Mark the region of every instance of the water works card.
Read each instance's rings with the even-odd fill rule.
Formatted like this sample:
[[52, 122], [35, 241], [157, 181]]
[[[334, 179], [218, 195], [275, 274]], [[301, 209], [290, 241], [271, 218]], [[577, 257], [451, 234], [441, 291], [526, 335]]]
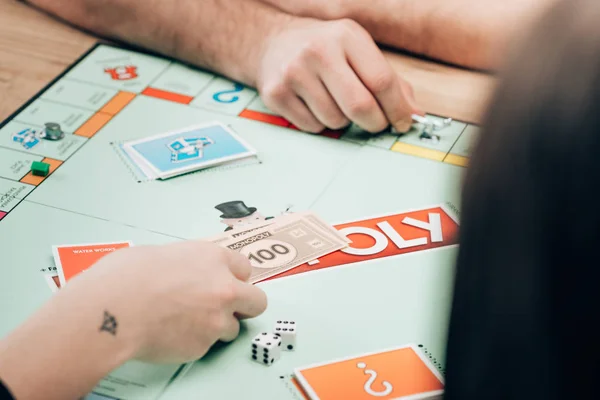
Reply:
[[101, 243], [78, 245], [70, 245], [54, 246], [53, 249], [54, 258], [61, 287], [65, 285], [67, 281], [90, 267], [104, 256], [119, 249], [133, 246], [131, 242], [117, 242], [115, 243]]
[[124, 143], [123, 148], [135, 162], [143, 164], [139, 167], [147, 174], [151, 173], [156, 177], [164, 179], [185, 173], [246, 158], [256, 156], [256, 151], [224, 124], [217, 122], [194, 126], [146, 138]]

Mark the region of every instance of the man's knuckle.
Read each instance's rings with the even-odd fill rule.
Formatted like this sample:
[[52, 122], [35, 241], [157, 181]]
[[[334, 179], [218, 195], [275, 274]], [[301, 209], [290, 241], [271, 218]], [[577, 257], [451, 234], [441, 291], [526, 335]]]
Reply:
[[275, 82], [265, 86], [263, 89], [261, 94], [266, 105], [271, 107], [275, 103], [282, 101], [286, 97], [288, 90], [285, 84], [281, 81]]
[[349, 104], [349, 111], [352, 116], [364, 116], [369, 114], [373, 112], [377, 106], [375, 102], [372, 98], [365, 96], [359, 97]]
[[385, 92], [391, 88], [395, 81], [395, 77], [392, 71], [385, 71], [379, 73], [374, 77], [370, 81], [368, 85], [372, 92], [377, 93], [381, 93]]
[[304, 66], [300, 60], [295, 60], [290, 62], [283, 68], [282, 75], [282, 80], [286, 86], [290, 86], [296, 84], [300, 79], [305, 70]]
[[304, 61], [308, 63], [323, 63], [327, 58], [328, 51], [326, 42], [322, 40], [311, 40], [306, 42], [300, 51], [300, 58]]

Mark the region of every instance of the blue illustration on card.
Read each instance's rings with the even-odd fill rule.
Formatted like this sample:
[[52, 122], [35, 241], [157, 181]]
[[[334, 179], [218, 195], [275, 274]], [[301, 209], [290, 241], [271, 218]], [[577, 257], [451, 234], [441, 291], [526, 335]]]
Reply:
[[249, 153], [250, 151], [247, 147], [220, 125], [214, 125], [179, 132], [137, 143], [131, 147], [162, 173], [202, 164], [217, 164], [220, 160]]
[[198, 159], [202, 159], [204, 155], [204, 148], [209, 145], [216, 143], [210, 137], [188, 138], [179, 137], [171, 142], [167, 146], [171, 152], [171, 162], [178, 163], [189, 160]]
[[12, 135], [12, 140], [17, 143], [21, 144], [25, 149], [29, 150], [36, 146], [41, 140], [37, 137], [37, 130], [27, 128]]

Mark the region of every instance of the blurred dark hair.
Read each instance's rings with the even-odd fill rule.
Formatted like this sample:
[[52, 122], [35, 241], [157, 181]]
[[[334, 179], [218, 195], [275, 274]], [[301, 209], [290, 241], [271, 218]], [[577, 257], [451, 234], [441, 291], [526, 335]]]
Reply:
[[597, 387], [600, 380], [599, 322], [600, 316], [600, 204], [600, 129], [600, 0], [567, 0], [559, 2], [541, 17], [526, 40], [519, 44], [507, 64], [492, 102], [466, 176], [462, 202], [460, 243], [447, 349], [446, 399], [584, 399], [600, 398]]

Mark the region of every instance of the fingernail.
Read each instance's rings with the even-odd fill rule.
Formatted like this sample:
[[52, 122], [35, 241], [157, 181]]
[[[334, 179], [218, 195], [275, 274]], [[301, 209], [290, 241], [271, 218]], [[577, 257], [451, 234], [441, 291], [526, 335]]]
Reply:
[[394, 129], [398, 132], [400, 133], [404, 133], [408, 132], [411, 128], [412, 126], [411, 120], [411, 122], [399, 121], [394, 125]]

